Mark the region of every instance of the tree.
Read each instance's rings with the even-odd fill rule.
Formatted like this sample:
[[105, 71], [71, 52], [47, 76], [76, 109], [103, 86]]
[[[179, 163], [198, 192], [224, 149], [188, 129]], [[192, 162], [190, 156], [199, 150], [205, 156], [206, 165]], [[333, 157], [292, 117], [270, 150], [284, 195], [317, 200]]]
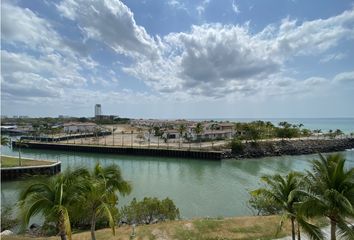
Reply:
[[4, 146], [8, 146], [10, 143], [10, 139], [8, 137], [2, 136], [1, 137], [1, 145]]
[[199, 138], [200, 150], [201, 148], [201, 136], [199, 136], [203, 133], [204, 129], [202, 123], [199, 122], [199, 124], [198, 122], [195, 128], [195, 132], [197, 135], [198, 140]]
[[341, 136], [339, 137], [343, 136], [344, 133], [339, 129], [336, 129], [334, 133], [336, 137], [337, 136]]
[[115, 138], [114, 137], [114, 132], [118, 129], [113, 127], [112, 130], [112, 145], [114, 146], [115, 145], [114, 142]]
[[19, 160], [19, 166], [22, 166], [21, 153], [21, 149], [24, 147], [28, 147], [28, 145], [26, 141], [21, 138], [18, 140], [17, 140], [15, 145], [16, 145], [17, 148], [18, 146]]
[[279, 209], [283, 214], [280, 226], [281, 228], [283, 219], [286, 218], [290, 219], [291, 223], [292, 235], [292, 239], [295, 240], [295, 224], [297, 221], [298, 229], [298, 234], [300, 237], [300, 223], [304, 230], [314, 239], [321, 239], [322, 235], [319, 228], [303, 220], [303, 218], [297, 213], [296, 205], [299, 201], [299, 194], [295, 194], [300, 190], [300, 181], [302, 175], [296, 172], [291, 172], [284, 177], [278, 174], [271, 176], [264, 176], [260, 179], [266, 183], [267, 187], [265, 188], [260, 188], [251, 192], [251, 195], [262, 198], [266, 201], [274, 203], [274, 209]]
[[148, 131], [148, 148], [150, 148], [151, 139], [151, 135], [153, 131], [154, 130], [152, 126], [149, 126]]
[[96, 164], [96, 165], [93, 171], [87, 175], [86, 181], [87, 181], [88, 188], [83, 194], [86, 203], [80, 206], [84, 207], [79, 209], [83, 212], [88, 210], [89, 212], [91, 227], [91, 239], [94, 240], [96, 239], [95, 234], [96, 223], [97, 217], [102, 216], [108, 219], [110, 228], [111, 227], [113, 234], [115, 234], [115, 222], [114, 211], [118, 202], [118, 198], [116, 194], [119, 192], [123, 196], [131, 192], [131, 186], [128, 182], [123, 179], [120, 169], [117, 165], [111, 165], [103, 168], [100, 164]]
[[331, 230], [331, 240], [336, 240], [337, 226], [343, 235], [349, 239], [354, 239], [354, 229], [347, 226], [346, 217], [354, 217], [354, 168], [348, 169], [350, 170], [345, 169], [345, 158], [340, 154], [336, 154], [325, 156], [319, 153], [319, 159], [312, 161], [312, 167], [311, 171], [307, 171], [307, 175], [305, 179], [307, 188], [299, 192], [304, 195], [304, 199], [300, 206], [300, 211], [305, 215], [309, 217], [318, 216], [325, 216], [330, 220]]
[[120, 212], [121, 214], [121, 221], [130, 224], [148, 224], [153, 223], [158, 221], [173, 220], [180, 217], [179, 214], [179, 210], [171, 199], [167, 198], [163, 200], [160, 200], [156, 198], [145, 197], [142, 201], [137, 201], [135, 197], [130, 203], [130, 204], [123, 207]]
[[68, 207], [79, 203], [83, 201], [82, 192], [85, 187], [82, 183], [84, 182], [79, 179], [84, 171], [82, 169], [78, 169], [74, 171], [69, 170], [49, 178], [45, 177], [40, 178], [30, 181], [28, 185], [21, 191], [19, 201], [18, 203], [21, 210], [24, 225], [27, 226], [31, 217], [40, 213], [45, 217], [46, 221], [54, 222], [62, 240], [66, 240], [66, 235], [71, 240], [71, 228]]
[[[218, 124], [214, 123], [212, 123], [210, 128], [212, 132], [213, 134], [214, 132], [217, 128]], [[212, 148], [214, 148], [214, 137], [213, 135], [211, 141], [212, 139]]]
[[181, 148], [181, 139], [183, 135], [186, 131], [186, 125], [184, 124], [180, 124], [178, 128], [179, 138], [179, 148]]

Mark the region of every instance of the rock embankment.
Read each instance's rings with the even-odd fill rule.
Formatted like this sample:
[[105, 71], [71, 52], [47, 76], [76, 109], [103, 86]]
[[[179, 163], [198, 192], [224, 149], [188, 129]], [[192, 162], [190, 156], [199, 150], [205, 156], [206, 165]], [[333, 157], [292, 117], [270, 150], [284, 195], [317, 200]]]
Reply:
[[292, 155], [296, 155], [331, 152], [342, 151], [349, 149], [354, 149], [354, 138], [349, 138], [347, 139], [320, 139], [316, 140], [312, 139], [306, 140], [303, 139], [299, 140], [283, 140], [279, 141], [257, 142], [253, 142], [243, 143], [243, 149], [237, 152], [233, 152], [225, 155], [225, 157], [232, 158], [255, 158], [271, 156]]

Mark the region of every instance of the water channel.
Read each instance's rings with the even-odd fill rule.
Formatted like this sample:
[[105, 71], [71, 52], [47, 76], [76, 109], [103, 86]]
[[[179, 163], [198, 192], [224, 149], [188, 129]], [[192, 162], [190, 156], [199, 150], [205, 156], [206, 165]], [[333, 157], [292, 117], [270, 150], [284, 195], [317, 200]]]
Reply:
[[[317, 155], [286, 156], [257, 159], [237, 160], [209, 161], [190, 159], [163, 158], [114, 155], [43, 150], [22, 149], [23, 157], [61, 161], [63, 170], [69, 167], [82, 166], [92, 168], [97, 161], [103, 165], [118, 164], [122, 170], [124, 178], [130, 181], [133, 186], [133, 192], [127, 197], [120, 197], [120, 206], [126, 204], [134, 197], [141, 200], [144, 196], [163, 198], [168, 197], [172, 199], [180, 210], [182, 217], [187, 218], [197, 217], [240, 216], [254, 214], [247, 204], [249, 197], [248, 191], [260, 186], [259, 178], [265, 174], [285, 174], [291, 170], [302, 171], [310, 167], [308, 160], [317, 158]], [[17, 200], [19, 191], [23, 185], [24, 181], [13, 181], [11, 182], [2, 182], [1, 189], [1, 205], [14, 204]], [[347, 151], [343, 153], [347, 160], [347, 168], [354, 168], [354, 151]], [[18, 152], [7, 147], [1, 147], [1, 154], [18, 156]]]

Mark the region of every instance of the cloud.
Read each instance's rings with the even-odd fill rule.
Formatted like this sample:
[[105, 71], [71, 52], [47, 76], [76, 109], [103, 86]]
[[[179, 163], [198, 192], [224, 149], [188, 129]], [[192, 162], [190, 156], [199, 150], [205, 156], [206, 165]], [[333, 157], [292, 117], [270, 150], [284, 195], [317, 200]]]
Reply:
[[332, 61], [336, 61], [344, 59], [347, 55], [343, 53], [336, 53], [332, 54], [328, 54], [326, 55], [322, 58], [320, 60], [321, 63], [326, 63]]
[[104, 43], [118, 53], [134, 57], [146, 57], [153, 58], [158, 50], [154, 39], [146, 32], [144, 28], [136, 24], [133, 14], [129, 8], [120, 1], [109, 0], [103, 1], [90, 1], [90, 5], [84, 0], [64, 0], [57, 5], [57, 9], [61, 12], [62, 16], [77, 22], [81, 30], [85, 35], [89, 39], [100, 41]]
[[[134, 95], [148, 101], [153, 97], [149, 94], [136, 92], [93, 91], [87, 86], [99, 82], [107, 88], [116, 86], [117, 82], [108, 80], [103, 72], [109, 72], [109, 66], [103, 66], [90, 57], [90, 52], [96, 49], [90, 49], [88, 42], [92, 41], [97, 46], [107, 45], [115, 57], [121, 54], [129, 57], [129, 63], [115, 64], [116, 68], [143, 81], [158, 98], [184, 101], [261, 95], [289, 95], [324, 86], [329, 80], [319, 77], [295, 76], [287, 71], [288, 62], [299, 56], [322, 56], [339, 44], [339, 41], [352, 40], [354, 35], [354, 9], [329, 18], [302, 22], [286, 18], [279, 23], [269, 25], [259, 32], [254, 32], [247, 23], [242, 25], [206, 24], [191, 27], [188, 32], [174, 32], [164, 36], [150, 36], [143, 27], [137, 24], [131, 10], [120, 1], [107, 0], [103, 1], [93, 0], [88, 4], [83, 0], [63, 0], [56, 7], [63, 17], [72, 21], [82, 33], [83, 41], [63, 39], [46, 20], [40, 18], [29, 9], [24, 9], [5, 3], [18, 19], [13, 30], [8, 27], [13, 18], [10, 13], [4, 16], [5, 31], [2, 37], [6, 42], [15, 46], [16, 50], [5, 50], [1, 51], [3, 64], [2, 82], [4, 83], [4, 96], [22, 99], [38, 97], [47, 98], [52, 95], [55, 101], [63, 100], [64, 92], [67, 100], [85, 103], [84, 92], [88, 92], [90, 97], [101, 99], [112, 96], [117, 100], [130, 99], [135, 102]], [[352, 80], [350, 73], [335, 76], [336, 81]], [[199, 14], [203, 13], [210, 1], [205, 0], [199, 7]], [[178, 6], [179, 1], [169, 1], [171, 5]], [[23, 52], [22, 45], [33, 50]], [[334, 59], [341, 56], [328, 57]]]
[[352, 72], [343, 72], [336, 75], [333, 79], [335, 82], [340, 83], [354, 83], [354, 71]]
[[[153, 61], [149, 61], [142, 59], [129, 66], [124, 67], [123, 70], [132, 75], [145, 81], [145, 83], [157, 91], [166, 94], [182, 92], [193, 96], [197, 95], [209, 98], [220, 98], [235, 93], [243, 95], [251, 95], [260, 92], [263, 88], [268, 89], [271, 85], [274, 77], [287, 79], [285, 72], [287, 61], [298, 56], [315, 56], [323, 53], [337, 45], [339, 41], [347, 39], [354, 35], [354, 10], [349, 10], [335, 17], [304, 22], [300, 24], [295, 20], [285, 19], [278, 25], [274, 24], [268, 26], [258, 33], [250, 33], [248, 24], [239, 25], [206, 24], [198, 26], [193, 26], [189, 32], [171, 33], [161, 39], [160, 57]], [[300, 76], [298, 83], [306, 86], [311, 82], [318, 82], [323, 80], [311, 78], [306, 81], [302, 81]], [[274, 92], [270, 93], [277, 93], [272, 87]]]
[[166, 2], [168, 3], [167, 4], [171, 7], [177, 9], [181, 9], [187, 11], [187, 9], [185, 5], [182, 1], [178, 0], [170, 0]]
[[204, 0], [200, 3], [202, 4], [197, 5], [196, 10], [199, 16], [203, 14], [205, 10], [208, 6], [211, 0]]
[[48, 50], [52, 50], [58, 47], [59, 43], [57, 33], [51, 29], [51, 25], [43, 19], [38, 17], [35, 13], [28, 9], [23, 9], [19, 7], [12, 5], [7, 1], [4, 1], [1, 6], [2, 10], [1, 22], [1, 37], [4, 42], [11, 44], [22, 44], [33, 49]]
[[240, 14], [241, 13], [238, 6], [234, 0], [232, 2], [232, 9], [236, 15]]

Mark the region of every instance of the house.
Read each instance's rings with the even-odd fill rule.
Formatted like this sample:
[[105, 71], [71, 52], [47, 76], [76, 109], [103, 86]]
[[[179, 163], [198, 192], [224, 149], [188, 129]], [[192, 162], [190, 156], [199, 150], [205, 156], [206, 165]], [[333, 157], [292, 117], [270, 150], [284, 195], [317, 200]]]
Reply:
[[81, 123], [72, 122], [68, 123], [64, 123], [63, 128], [64, 126], [64, 132], [67, 133], [71, 133], [88, 132], [93, 132], [99, 127], [94, 123]]

